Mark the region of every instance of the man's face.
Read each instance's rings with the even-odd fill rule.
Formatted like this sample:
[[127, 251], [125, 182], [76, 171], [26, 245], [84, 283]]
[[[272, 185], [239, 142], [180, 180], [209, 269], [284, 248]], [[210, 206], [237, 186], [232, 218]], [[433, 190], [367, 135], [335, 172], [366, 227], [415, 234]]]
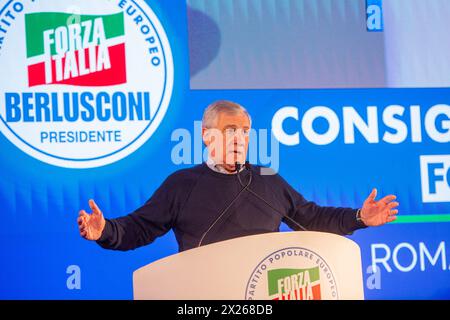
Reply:
[[220, 113], [218, 116], [215, 128], [207, 129], [203, 127], [203, 139], [209, 150], [210, 155], [216, 163], [222, 165], [227, 171], [234, 171], [236, 162], [244, 164], [246, 159], [249, 140], [250, 122], [246, 114], [242, 112], [234, 114]]

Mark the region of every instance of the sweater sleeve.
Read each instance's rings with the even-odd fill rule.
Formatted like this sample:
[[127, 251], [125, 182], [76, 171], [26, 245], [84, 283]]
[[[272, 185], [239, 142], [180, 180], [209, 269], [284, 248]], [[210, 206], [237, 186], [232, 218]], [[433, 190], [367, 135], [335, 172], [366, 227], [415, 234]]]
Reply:
[[302, 226], [309, 231], [315, 231], [328, 232], [343, 235], [350, 235], [355, 231], [362, 228], [366, 228], [365, 224], [356, 220], [356, 214], [358, 209], [339, 207], [321, 206], [312, 201], [307, 200], [298, 192], [281, 178], [286, 198], [287, 196], [289, 204], [287, 216], [283, 220], [288, 226], [294, 230], [301, 230], [297, 224]]
[[182, 199], [178, 198], [175, 187], [176, 183], [175, 179], [172, 175], [166, 179], [163, 183], [145, 203], [145, 204], [128, 215], [114, 219], [106, 219], [106, 224], [101, 237], [96, 242], [102, 247], [106, 249], [120, 250], [124, 251], [134, 249], [152, 242], [158, 237], [163, 235], [169, 231], [172, 227], [179, 208], [179, 204]]

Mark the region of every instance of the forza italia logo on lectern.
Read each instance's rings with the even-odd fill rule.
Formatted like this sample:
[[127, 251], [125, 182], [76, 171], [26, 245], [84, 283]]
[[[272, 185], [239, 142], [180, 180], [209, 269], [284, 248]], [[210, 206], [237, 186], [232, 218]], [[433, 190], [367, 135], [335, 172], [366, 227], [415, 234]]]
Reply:
[[247, 283], [245, 300], [304, 300], [339, 299], [338, 290], [334, 276], [331, 269], [323, 258], [311, 250], [299, 247], [292, 247], [279, 250], [272, 253], [262, 260], [256, 267], [252, 273]]
[[12, 18], [0, 26], [0, 68], [5, 76], [0, 79], [0, 130], [14, 145], [35, 158], [50, 164], [70, 168], [89, 168], [110, 164], [123, 158], [135, 151], [150, 138], [163, 119], [171, 98], [173, 83], [173, 63], [171, 49], [165, 32], [157, 17], [144, 1], [98, 1], [78, 0], [59, 2], [43, 0], [39, 1], [0, 1], [0, 10]]

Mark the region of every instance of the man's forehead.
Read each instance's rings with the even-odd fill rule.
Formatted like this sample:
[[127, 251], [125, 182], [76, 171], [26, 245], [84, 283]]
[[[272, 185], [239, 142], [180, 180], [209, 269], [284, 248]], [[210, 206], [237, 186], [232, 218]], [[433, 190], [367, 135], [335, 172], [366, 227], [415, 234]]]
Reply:
[[242, 113], [229, 114], [225, 113], [220, 113], [218, 117], [218, 124], [222, 125], [223, 127], [227, 126], [228, 127], [233, 126], [237, 127], [241, 127], [245, 126], [248, 127], [250, 126], [250, 122], [247, 115], [246, 114], [242, 112]]

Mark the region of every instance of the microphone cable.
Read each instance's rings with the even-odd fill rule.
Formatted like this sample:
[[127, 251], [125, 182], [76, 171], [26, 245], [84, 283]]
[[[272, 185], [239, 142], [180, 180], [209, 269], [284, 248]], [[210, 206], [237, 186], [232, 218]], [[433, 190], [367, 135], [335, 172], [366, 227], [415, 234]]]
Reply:
[[[262, 201], [268, 206], [284, 218], [288, 219], [290, 221], [300, 228], [300, 229], [304, 231], [309, 231], [305, 227], [300, 224], [287, 215], [286, 215], [275, 208], [268, 202], [251, 189], [249, 187], [250, 183], [249, 182], [247, 186], [245, 189], [247, 190], [255, 196]], [[247, 160], [245, 164], [246, 169], [248, 169], [250, 173], [250, 181], [251, 183], [252, 173], [251, 166]], [[239, 173], [238, 171], [237, 176], [238, 180], [242, 187], [243, 186], [244, 186], [240, 177]]]
[[[197, 246], [198, 247], [200, 247], [205, 237], [216, 224], [224, 215], [236, 201], [242, 194], [245, 190], [247, 190], [252, 181], [252, 176], [250, 171], [250, 177], [248, 183], [245, 185], [242, 184], [240, 178], [239, 179], [241, 186], [243, 187], [228, 205], [223, 209], [221, 213], [209, 227], [203, 234]], [[238, 177], [242, 166], [242, 164], [236, 163], [235, 166], [237, 172]]]

